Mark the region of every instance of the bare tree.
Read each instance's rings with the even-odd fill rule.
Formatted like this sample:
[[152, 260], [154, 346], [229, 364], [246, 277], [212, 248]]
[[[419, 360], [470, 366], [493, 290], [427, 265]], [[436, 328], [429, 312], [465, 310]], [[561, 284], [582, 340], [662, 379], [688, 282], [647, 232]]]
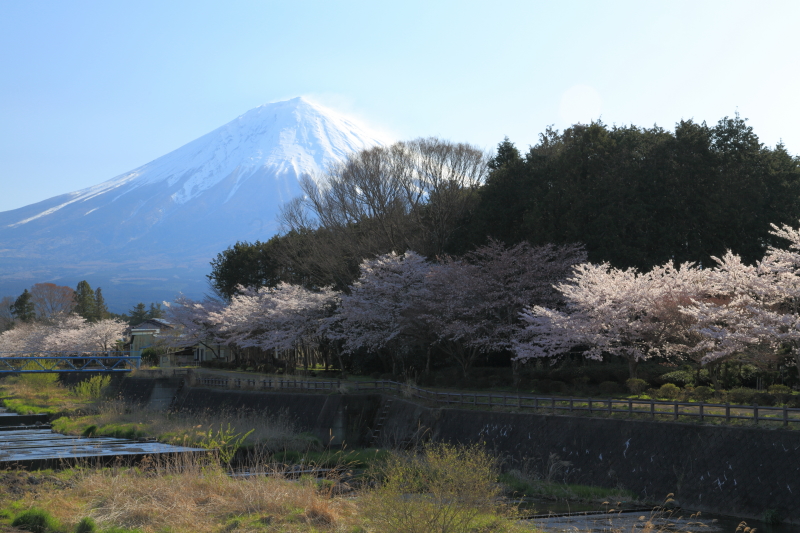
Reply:
[[64, 286], [58, 286], [52, 283], [37, 283], [31, 287], [31, 300], [34, 305], [36, 316], [44, 320], [52, 320], [60, 316], [66, 315], [73, 311], [76, 303], [75, 298], [75, 293], [72, 288]]
[[398, 253], [413, 249], [429, 257], [440, 256], [475, 202], [475, 192], [486, 176], [489, 158], [486, 153], [470, 145], [429, 138], [368, 149], [352, 154], [344, 161], [330, 167], [325, 177], [304, 177], [301, 182], [304, 195], [284, 207], [280, 220], [286, 232], [296, 237], [285, 251], [290, 261], [309, 269], [309, 277], [329, 276], [318, 281], [317, 285], [333, 284], [343, 289], [358, 276], [358, 266], [362, 260], [394, 251]]
[[0, 332], [10, 329], [14, 323], [14, 318], [11, 312], [11, 306], [14, 304], [15, 298], [10, 296], [5, 296], [0, 301]]

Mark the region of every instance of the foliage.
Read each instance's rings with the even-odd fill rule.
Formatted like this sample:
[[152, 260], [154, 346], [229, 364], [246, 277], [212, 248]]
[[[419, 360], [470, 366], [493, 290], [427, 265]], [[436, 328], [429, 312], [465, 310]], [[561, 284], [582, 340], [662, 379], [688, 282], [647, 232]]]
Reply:
[[44, 510], [36, 508], [32, 508], [17, 515], [10, 525], [35, 533], [58, 533], [60, 529], [60, 524], [53, 518], [51, 514]]
[[97, 523], [90, 517], [85, 517], [75, 526], [75, 533], [98, 533]]
[[221, 463], [227, 465], [231, 462], [243, 441], [255, 431], [253, 428], [245, 433], [236, 433], [229, 423], [224, 429], [220, 426], [215, 432], [210, 425], [207, 431], [197, 444], [206, 449], [218, 451]]
[[31, 294], [26, 288], [21, 295], [17, 298], [11, 306], [11, 313], [14, 318], [22, 322], [30, 322], [34, 321], [36, 317], [34, 303], [30, 300], [32, 299]]
[[84, 399], [98, 399], [102, 398], [111, 381], [111, 377], [108, 375], [95, 375], [88, 379], [80, 382], [74, 387], [74, 391], [77, 396]]
[[237, 242], [219, 254], [211, 262], [211, 273], [207, 276], [211, 285], [218, 294], [229, 300], [235, 295], [239, 293], [239, 287], [248, 287], [252, 289], [258, 289], [262, 287], [276, 287], [281, 281], [285, 282], [300, 283], [299, 279], [294, 279], [289, 271], [281, 265], [279, 259], [280, 247], [283, 240], [277, 236], [264, 243], [257, 241], [253, 243], [243, 242]]
[[762, 243], [776, 242], [768, 233], [767, 220], [788, 223], [800, 219], [799, 187], [800, 173], [797, 162], [781, 144], [771, 149], [763, 146], [751, 128], [738, 116], [722, 118], [715, 126], [681, 120], [672, 132], [658, 127], [608, 126], [600, 122], [573, 126], [561, 132], [548, 128], [526, 154], [521, 154], [507, 139], [500, 144], [485, 185], [479, 192], [479, 201], [470, 229], [470, 241], [480, 243], [488, 235], [509, 244], [525, 241], [535, 244], [585, 242], [590, 261], [646, 270], [667, 261], [707, 263], [710, 256], [722, 256], [729, 248], [751, 263], [763, 254]]
[[637, 378], [630, 378], [625, 382], [627, 389], [633, 394], [637, 395], [641, 393], [648, 388], [648, 383], [644, 380]]
[[96, 295], [87, 280], [83, 280], [78, 283], [75, 293], [75, 313], [82, 317], [88, 321], [93, 321], [99, 317], [97, 306]]
[[552, 500], [601, 501], [613, 500], [618, 501], [633, 501], [637, 499], [635, 493], [617, 487], [613, 488], [607, 488], [550, 481], [543, 479], [536, 479], [517, 470], [513, 470], [499, 475], [499, 480], [505, 487], [506, 492], [513, 498], [518, 498], [522, 496], [536, 498], [543, 498]]
[[680, 388], [674, 384], [670, 383], [666, 383], [659, 388], [657, 392], [657, 396], [664, 399], [673, 400], [677, 399], [680, 393]]
[[715, 391], [711, 387], [703, 386], [698, 386], [693, 389], [692, 393], [692, 397], [700, 401], [705, 402], [714, 396]]
[[500, 494], [495, 460], [478, 446], [460, 447], [444, 444], [428, 444], [417, 454], [394, 454], [374, 473], [380, 485], [375, 491], [366, 495], [363, 504], [363, 512], [373, 526], [383, 530], [401, 533], [454, 532], [468, 531], [489, 519], [497, 525], [497, 530], [510, 529], [510, 524], [504, 522], [502, 510], [497, 501]]

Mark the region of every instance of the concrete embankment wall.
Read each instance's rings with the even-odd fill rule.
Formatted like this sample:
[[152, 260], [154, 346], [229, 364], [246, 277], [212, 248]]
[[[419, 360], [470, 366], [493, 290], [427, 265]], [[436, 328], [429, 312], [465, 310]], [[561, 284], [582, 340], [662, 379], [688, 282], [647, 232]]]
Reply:
[[[300, 430], [312, 432], [325, 442], [333, 435], [332, 444], [348, 443], [354, 446], [366, 444], [380, 412], [388, 405], [388, 419], [381, 432], [384, 445], [407, 443], [417, 438], [466, 444], [479, 443], [503, 457], [508, 468], [524, 466], [543, 474], [557, 461], [569, 461], [565, 472], [567, 482], [609, 487], [622, 486], [651, 501], [661, 501], [671, 492], [685, 508], [760, 519], [766, 510], [776, 510], [785, 520], [800, 523], [800, 431], [658, 422], [487, 411], [430, 408], [410, 401], [374, 394], [306, 394], [189, 388], [179, 396], [183, 409], [237, 410], [246, 409], [273, 415], [283, 413], [296, 421]], [[148, 397], [158, 384], [132, 383], [157, 380], [129, 379], [120, 390], [128, 390], [127, 396]]]

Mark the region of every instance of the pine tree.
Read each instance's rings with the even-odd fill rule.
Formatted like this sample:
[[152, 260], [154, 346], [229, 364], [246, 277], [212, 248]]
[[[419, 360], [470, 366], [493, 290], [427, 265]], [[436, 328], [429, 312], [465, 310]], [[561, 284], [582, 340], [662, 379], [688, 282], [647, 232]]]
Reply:
[[145, 304], [140, 302], [131, 309], [129, 313], [130, 317], [130, 325], [137, 325], [145, 321], [149, 318], [147, 310]]
[[11, 308], [12, 315], [17, 319], [23, 322], [32, 322], [36, 317], [34, 309], [34, 305], [31, 299], [31, 295], [26, 288], [23, 293], [17, 298]]
[[158, 318], [162, 318], [164, 314], [163, 310], [160, 303], [151, 303], [147, 316], [148, 319]]
[[87, 320], [93, 322], [98, 319], [97, 304], [94, 291], [86, 280], [84, 280], [78, 283], [75, 294], [76, 305], [75, 309], [75, 313]]
[[95, 301], [96, 315], [99, 320], [103, 320], [109, 317], [109, 312], [104, 300], [100, 286], [95, 290]]

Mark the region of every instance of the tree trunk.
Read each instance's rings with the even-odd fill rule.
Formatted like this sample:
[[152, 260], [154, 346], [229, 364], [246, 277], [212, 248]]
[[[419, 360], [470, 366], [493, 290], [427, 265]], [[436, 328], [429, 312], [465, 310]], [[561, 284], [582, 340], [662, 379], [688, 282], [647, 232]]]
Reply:
[[714, 387], [715, 391], [721, 390], [719, 380], [719, 364], [715, 364], [709, 367], [709, 374], [712, 380]]
[[512, 360], [512, 384], [515, 389], [519, 388], [521, 380], [520, 372], [521, 364], [518, 360]]
[[798, 377], [800, 377], [800, 350], [796, 349], [795, 348], [794, 352], [796, 364], [796, 369], [798, 373]]
[[426, 367], [425, 371], [426, 377], [430, 376], [431, 354], [431, 346], [428, 346], [426, 356]]
[[637, 371], [639, 362], [636, 358], [631, 356], [627, 358], [628, 362], [629, 370], [629, 374], [631, 379], [637, 378]]

